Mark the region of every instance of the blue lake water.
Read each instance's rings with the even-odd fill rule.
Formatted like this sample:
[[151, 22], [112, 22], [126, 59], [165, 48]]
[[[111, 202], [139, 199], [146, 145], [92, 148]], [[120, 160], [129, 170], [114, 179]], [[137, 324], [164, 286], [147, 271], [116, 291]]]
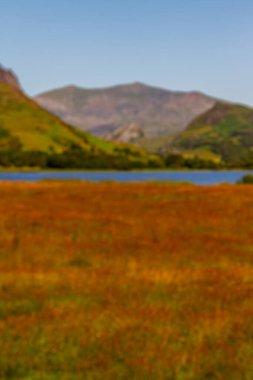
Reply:
[[0, 172], [0, 181], [21, 181], [32, 182], [45, 179], [76, 180], [93, 181], [97, 182], [106, 181], [131, 182], [156, 181], [184, 181], [202, 185], [209, 185], [223, 183], [234, 183], [243, 177], [243, 175], [248, 173], [253, 174], [253, 170], [251, 171], [135, 171], [131, 172], [103, 171], [60, 171], [16, 172]]

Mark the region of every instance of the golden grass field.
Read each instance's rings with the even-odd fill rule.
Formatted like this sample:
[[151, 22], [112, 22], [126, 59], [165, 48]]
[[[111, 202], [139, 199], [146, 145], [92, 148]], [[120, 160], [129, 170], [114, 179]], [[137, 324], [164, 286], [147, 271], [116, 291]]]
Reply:
[[223, 185], [208, 187], [149, 183], [143, 184], [40, 182], [32, 184], [18, 183], [0, 183], [0, 379], [49, 380], [144, 380], [253, 380], [253, 186]]

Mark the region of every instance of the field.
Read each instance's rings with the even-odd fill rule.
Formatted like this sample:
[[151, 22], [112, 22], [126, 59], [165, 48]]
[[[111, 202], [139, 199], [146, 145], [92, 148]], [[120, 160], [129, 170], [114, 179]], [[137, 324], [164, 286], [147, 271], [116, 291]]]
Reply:
[[213, 380], [253, 380], [253, 185], [223, 185], [208, 187], [151, 183], [141, 184], [43, 182], [35, 184], [0, 183], [0, 379], [49, 380]]

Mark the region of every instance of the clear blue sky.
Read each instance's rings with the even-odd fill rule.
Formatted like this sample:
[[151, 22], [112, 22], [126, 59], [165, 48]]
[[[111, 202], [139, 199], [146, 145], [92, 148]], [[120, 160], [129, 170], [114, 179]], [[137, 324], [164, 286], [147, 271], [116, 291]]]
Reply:
[[253, 105], [253, 0], [0, 0], [0, 43], [1, 53], [0, 62], [6, 66], [14, 69], [19, 76], [25, 90], [32, 95], [50, 89], [70, 84], [75, 84], [85, 87], [100, 87], [137, 81], [176, 90], [198, 90], [222, 98]]

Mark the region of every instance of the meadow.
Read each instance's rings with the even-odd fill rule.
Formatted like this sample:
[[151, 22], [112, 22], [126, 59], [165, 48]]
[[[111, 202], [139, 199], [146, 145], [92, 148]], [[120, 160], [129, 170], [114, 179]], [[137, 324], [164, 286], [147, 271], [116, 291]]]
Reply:
[[223, 185], [204, 187], [182, 184], [161, 184], [151, 183], [129, 184], [110, 183], [46, 182], [32, 183], [0, 183], [0, 379], [49, 380], [210, 380], [253, 380], [253, 185]]

